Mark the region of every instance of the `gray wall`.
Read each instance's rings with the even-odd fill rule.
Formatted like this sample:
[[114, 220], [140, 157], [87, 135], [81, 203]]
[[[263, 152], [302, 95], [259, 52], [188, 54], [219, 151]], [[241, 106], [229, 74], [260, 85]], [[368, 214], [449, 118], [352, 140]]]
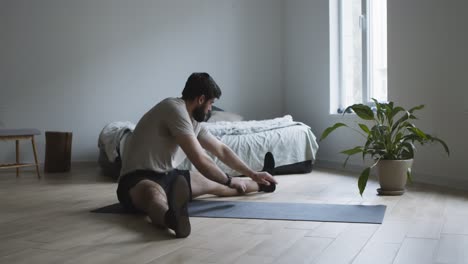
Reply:
[[[468, 7], [467, 1], [458, 0], [440, 1], [436, 0], [388, 0], [388, 37], [389, 99], [395, 101], [405, 107], [410, 107], [420, 104], [426, 104], [426, 109], [422, 111], [417, 125], [427, 132], [440, 137], [448, 143], [452, 152], [450, 158], [446, 158], [440, 145], [419, 147], [413, 168], [416, 180], [464, 188], [468, 188], [468, 165], [466, 152], [468, 141], [465, 136], [468, 129], [468, 88], [466, 82], [468, 35], [465, 27], [468, 23], [468, 18], [464, 14]], [[352, 117], [345, 117], [329, 114], [330, 93], [329, 32], [329, 0], [310, 1], [306, 0], [292, 0], [287, 2], [285, 13], [285, 87], [287, 94], [285, 101], [286, 112], [309, 124], [318, 137], [326, 127], [338, 121], [344, 121], [351, 124], [356, 120]], [[347, 130], [339, 131], [321, 143], [318, 158], [318, 165], [339, 168], [346, 157], [337, 152], [348, 147], [354, 147], [360, 139]], [[363, 167], [361, 159], [350, 160], [350, 170], [357, 170]]]
[[[233, 112], [239, 113], [248, 119], [269, 118], [283, 114], [282, 83], [282, 50], [283, 2], [279, 0], [78, 0], [0, 0], [0, 127], [34, 127], [43, 131], [73, 131], [73, 161], [95, 160], [97, 156], [97, 136], [106, 123], [119, 120], [137, 122], [140, 116], [162, 98], [173, 96], [179, 96], [189, 74], [195, 71], [206, 71], [211, 73], [223, 90], [223, 95], [217, 105]], [[0, 142], [0, 160], [14, 160], [14, 143]], [[32, 160], [30, 145], [22, 143], [24, 160]], [[44, 156], [44, 134], [38, 138], [40, 161]]]

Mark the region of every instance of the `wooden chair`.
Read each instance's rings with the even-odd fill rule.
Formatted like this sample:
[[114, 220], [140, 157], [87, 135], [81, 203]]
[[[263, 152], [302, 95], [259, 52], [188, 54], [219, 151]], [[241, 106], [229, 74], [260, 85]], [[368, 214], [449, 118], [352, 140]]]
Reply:
[[[16, 163], [10, 164], [0, 164], [0, 169], [11, 168], [16, 168], [16, 176], [19, 177], [19, 167], [35, 166], [36, 168], [37, 175], [39, 179], [41, 178], [40, 174], [36, 148], [34, 137], [36, 135], [41, 135], [40, 131], [36, 129], [0, 129], [0, 140], [5, 141], [12, 140], [16, 140]], [[35, 163], [20, 163], [20, 157], [19, 140], [28, 140], [31, 139], [34, 156]]]

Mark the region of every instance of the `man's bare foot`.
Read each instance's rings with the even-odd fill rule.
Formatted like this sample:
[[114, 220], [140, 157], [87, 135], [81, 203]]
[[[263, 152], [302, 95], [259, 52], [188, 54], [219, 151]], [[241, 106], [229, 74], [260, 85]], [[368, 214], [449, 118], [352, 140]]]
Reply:
[[184, 238], [188, 236], [191, 231], [191, 227], [189, 219], [188, 210], [188, 203], [190, 199], [190, 192], [188, 184], [186, 180], [182, 175], [178, 175], [174, 181], [168, 194], [168, 200], [169, 210], [166, 212], [165, 219], [166, 226], [171, 229], [174, 230], [177, 238]]
[[[267, 152], [264, 159], [264, 165], [262, 171], [265, 171], [272, 175], [274, 174], [275, 162], [273, 155], [271, 152]], [[269, 184], [271, 185], [259, 184], [258, 183], [259, 188], [259, 192], [274, 192], [276, 188], [276, 184], [272, 183]]]

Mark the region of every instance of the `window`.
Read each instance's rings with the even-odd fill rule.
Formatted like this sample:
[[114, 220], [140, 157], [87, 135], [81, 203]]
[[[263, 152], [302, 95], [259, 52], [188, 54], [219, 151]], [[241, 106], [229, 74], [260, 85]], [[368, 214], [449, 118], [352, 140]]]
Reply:
[[373, 104], [371, 98], [375, 98], [379, 101], [387, 101], [387, 0], [335, 0], [335, 4], [330, 4], [331, 12], [335, 12], [335, 15], [329, 16], [336, 21], [330, 21], [332, 36], [334, 31], [336, 36], [330, 40], [336, 44], [331, 43], [331, 51], [337, 53], [332, 57], [332, 64], [336, 64], [334, 67], [337, 73], [331, 78], [336, 78], [335, 83], [337, 91], [332, 94], [332, 100], [336, 100], [331, 111], [336, 113], [336, 111], [341, 112], [348, 106], [356, 103]]

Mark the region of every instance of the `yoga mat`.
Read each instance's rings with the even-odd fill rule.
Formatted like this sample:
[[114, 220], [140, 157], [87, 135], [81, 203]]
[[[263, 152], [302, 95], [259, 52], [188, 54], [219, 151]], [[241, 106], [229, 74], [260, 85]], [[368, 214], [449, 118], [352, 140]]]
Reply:
[[[387, 207], [383, 205], [353, 205], [331, 204], [293, 203], [248, 202], [230, 201], [195, 200], [189, 203], [189, 216], [194, 217], [227, 218], [261, 219], [278, 220], [309, 221], [332, 222], [366, 223], [377, 224], [381, 224]], [[97, 213], [106, 213], [129, 214], [118, 203], [91, 211]]]

